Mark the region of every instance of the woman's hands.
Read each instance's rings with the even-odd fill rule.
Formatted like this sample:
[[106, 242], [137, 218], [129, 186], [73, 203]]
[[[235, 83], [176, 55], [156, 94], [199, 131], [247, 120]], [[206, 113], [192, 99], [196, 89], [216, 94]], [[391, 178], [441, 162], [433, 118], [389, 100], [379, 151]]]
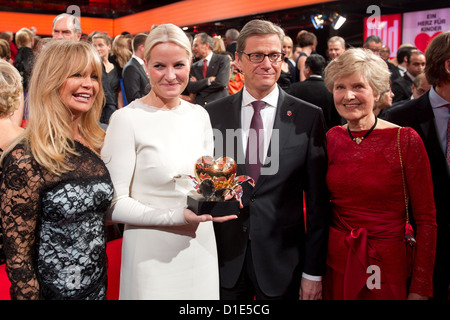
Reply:
[[214, 216], [203, 214], [205, 215], [199, 215], [195, 214], [192, 210], [186, 209], [184, 211], [184, 216], [185, 220], [189, 223], [197, 223], [209, 221], [218, 222], [220, 223], [235, 219], [237, 219], [237, 215], [222, 216], [218, 217], [212, 217]]

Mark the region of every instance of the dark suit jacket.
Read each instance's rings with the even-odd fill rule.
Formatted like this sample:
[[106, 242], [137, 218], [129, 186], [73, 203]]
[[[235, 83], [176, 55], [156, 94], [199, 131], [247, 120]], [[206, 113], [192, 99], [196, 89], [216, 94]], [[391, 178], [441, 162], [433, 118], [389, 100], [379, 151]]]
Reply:
[[399, 102], [397, 101], [407, 100], [411, 99], [412, 91], [412, 86], [413, 82], [409, 76], [405, 73], [403, 77], [398, 78], [392, 82], [392, 91], [394, 94], [393, 102]]
[[401, 75], [399, 70], [397, 66], [396, 66], [392, 63], [388, 61], [386, 61], [386, 63], [391, 74], [390, 78], [391, 82], [395, 81], [396, 79], [401, 78]]
[[420, 97], [407, 102], [398, 106], [386, 109], [383, 118], [398, 125], [411, 127], [419, 134], [423, 141], [426, 148], [430, 163], [433, 183], [437, 222], [438, 226], [437, 248], [435, 268], [434, 295], [446, 298], [450, 279], [449, 273], [450, 267], [450, 243], [449, 239], [450, 209], [450, 170], [447, 164], [446, 159], [438, 138], [434, 118], [434, 114], [430, 103], [429, 91]]
[[337, 112], [334, 103], [333, 95], [328, 90], [325, 86], [323, 78], [313, 77], [308, 77], [305, 81], [293, 83], [290, 88], [289, 93], [294, 96], [298, 98], [306, 101], [322, 108], [324, 115], [326, 124], [328, 130], [334, 126], [342, 124], [340, 115]]
[[[221, 287], [231, 288], [236, 284], [242, 268], [250, 235], [253, 261], [258, 284], [266, 295], [279, 296], [285, 293], [288, 287], [299, 287], [302, 271], [312, 275], [320, 275], [324, 272], [327, 243], [329, 210], [329, 198], [325, 180], [327, 167], [326, 142], [323, 115], [321, 109], [287, 94], [280, 89], [280, 93], [274, 126], [274, 132], [268, 154], [272, 161], [264, 165], [262, 169], [277, 168], [269, 175], [261, 174], [255, 188], [244, 182], [243, 208], [238, 219], [221, 224], [215, 224], [219, 260]], [[246, 175], [246, 170], [241, 135], [232, 136], [234, 131], [241, 128], [241, 113], [242, 91], [235, 94], [211, 103], [206, 108], [210, 116], [212, 127], [220, 131], [223, 138], [223, 143], [216, 139], [216, 157], [226, 154], [238, 162], [237, 175]], [[305, 199], [307, 208], [306, 223], [308, 230], [306, 235], [303, 211], [303, 190], [306, 195]], [[234, 148], [225, 148], [234, 142]]]
[[142, 97], [149, 93], [150, 89], [150, 84], [149, 79], [144, 69], [136, 59], [131, 58], [124, 67], [122, 73], [124, 89], [127, 102], [130, 103], [134, 100]]
[[232, 53], [233, 55], [233, 57], [236, 51], [237, 43], [238, 42], [234, 41], [232, 43], [226, 46], [226, 51]]
[[[191, 68], [191, 75], [195, 77], [198, 81], [190, 81], [187, 86], [187, 92], [196, 94], [195, 104], [196, 103], [202, 106], [220, 98], [228, 96], [228, 84], [230, 76], [230, 61], [228, 57], [224, 55], [213, 54], [207, 70], [206, 78], [203, 78], [203, 60], [200, 60], [194, 63]], [[209, 86], [207, 77], [215, 76], [216, 78]]]

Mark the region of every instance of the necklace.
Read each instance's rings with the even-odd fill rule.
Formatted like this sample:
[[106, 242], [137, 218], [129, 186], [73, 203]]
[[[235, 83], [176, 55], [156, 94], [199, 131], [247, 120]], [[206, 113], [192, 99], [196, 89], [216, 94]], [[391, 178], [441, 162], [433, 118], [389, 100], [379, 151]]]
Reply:
[[347, 130], [349, 135], [351, 139], [357, 143], [358, 145], [374, 130], [377, 124], [377, 118], [375, 115], [375, 121], [373, 125], [366, 134], [362, 137], [356, 137], [355, 139], [351, 133], [349, 126], [347, 126]]

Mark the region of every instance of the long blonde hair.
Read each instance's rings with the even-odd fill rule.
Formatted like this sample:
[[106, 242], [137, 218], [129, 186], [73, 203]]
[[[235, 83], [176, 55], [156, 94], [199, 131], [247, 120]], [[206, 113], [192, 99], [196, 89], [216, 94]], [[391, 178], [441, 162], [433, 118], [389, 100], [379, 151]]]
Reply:
[[120, 67], [123, 68], [127, 62], [128, 62], [132, 55], [132, 53], [128, 46], [128, 40], [125, 36], [121, 35], [117, 35], [114, 39], [112, 43], [112, 54], [116, 56], [117, 57], [117, 61]]
[[28, 126], [24, 132], [8, 150], [12, 149], [18, 142], [23, 141], [28, 148], [37, 162], [51, 172], [58, 175], [75, 169], [64, 161], [67, 154], [76, 154], [72, 126], [72, 115], [68, 107], [64, 105], [59, 93], [59, 89], [70, 76], [78, 73], [83, 74], [91, 65], [98, 77], [99, 89], [92, 108], [81, 116], [78, 126], [79, 133], [93, 149], [100, 150], [104, 139], [105, 133], [98, 123], [104, 100], [104, 94], [101, 83], [102, 68], [95, 49], [90, 45], [83, 42], [68, 40], [58, 40], [51, 43], [40, 53], [35, 63], [30, 82], [29, 93], [29, 99], [30, 113]]

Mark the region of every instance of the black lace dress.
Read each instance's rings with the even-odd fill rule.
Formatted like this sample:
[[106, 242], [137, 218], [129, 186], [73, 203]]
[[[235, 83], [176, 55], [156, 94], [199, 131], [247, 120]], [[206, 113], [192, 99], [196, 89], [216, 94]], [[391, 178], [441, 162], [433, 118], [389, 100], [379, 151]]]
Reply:
[[85, 299], [89, 300], [106, 298], [106, 274], [107, 266], [105, 224], [105, 212], [109, 207], [114, 193], [110, 176], [102, 160], [88, 148], [76, 141], [76, 150], [80, 156], [69, 155], [66, 160], [73, 166], [74, 170], [58, 176], [49, 172], [38, 164], [26, 151], [23, 145], [17, 145], [4, 160], [2, 181], [0, 189], [2, 220], [4, 243], [8, 276], [11, 282], [11, 299]]
[[[0, 264], [4, 264], [5, 263], [5, 259], [3, 247], [3, 236], [2, 225], [0, 222]], [[2, 169], [0, 166], [0, 176], [1, 178]], [[0, 155], [0, 157], [2, 153], [3, 151], [0, 147]], [[0, 214], [1, 216], [1, 211]], [[0, 184], [1, 186], [1, 182]], [[1, 223], [1, 219], [0, 221]]]

